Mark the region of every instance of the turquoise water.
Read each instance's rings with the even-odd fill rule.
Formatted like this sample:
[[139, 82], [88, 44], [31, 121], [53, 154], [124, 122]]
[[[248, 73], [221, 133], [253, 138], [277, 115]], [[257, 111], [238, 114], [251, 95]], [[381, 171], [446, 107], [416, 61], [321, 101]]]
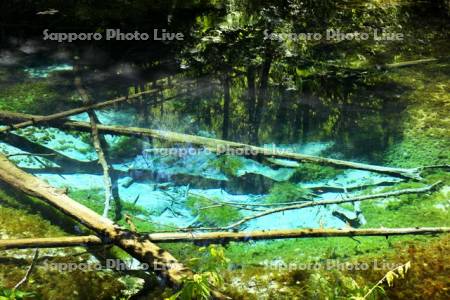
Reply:
[[[76, 76], [95, 103], [148, 90], [157, 92], [95, 112], [100, 123], [168, 131], [244, 143], [277, 150], [382, 166], [409, 168], [448, 164], [450, 143], [449, 102], [448, 18], [444, 6], [406, 1], [329, 2], [293, 1], [268, 5], [252, 1], [227, 1], [227, 5], [188, 3], [196, 9], [180, 8], [176, 2], [151, 12], [152, 18], [144, 16], [149, 3], [120, 1], [119, 6], [89, 11], [83, 4], [67, 4], [70, 10], [60, 7], [38, 14], [24, 9], [15, 14], [35, 20], [36, 29], [49, 24], [75, 30], [80, 23], [99, 33], [117, 19], [125, 18], [141, 30], [165, 27], [185, 33], [186, 41], [157, 43], [113, 42], [58, 44], [43, 42], [38, 31], [24, 31], [16, 34], [0, 31], [0, 107], [2, 111], [47, 115], [84, 105], [74, 83]], [[136, 138], [104, 134], [106, 157], [113, 170], [112, 183], [116, 195], [107, 217], [124, 228], [142, 233], [187, 231], [193, 234], [213, 230], [243, 231], [305, 229], [376, 229], [450, 226], [448, 215], [450, 206], [448, 167], [423, 169], [421, 181], [346, 168], [262, 156], [220, 155], [189, 143], [178, 143], [156, 138]], [[205, 279], [206, 291], [216, 287], [234, 299], [360, 299], [390, 271], [395, 272], [393, 285], [384, 280], [368, 299], [448, 299], [449, 235], [316, 238], [222, 243], [212, 246], [196, 243], [164, 243], [160, 246]], [[174, 293], [159, 276], [138, 269], [145, 265], [113, 246], [42, 249], [34, 271], [21, 290], [37, 293], [29, 299], [165, 299]], [[0, 151], [21, 168], [98, 213], [103, 214], [105, 186], [101, 167], [89, 133], [44, 126], [31, 126], [0, 136]], [[54, 210], [0, 182], [0, 239], [73, 236], [92, 233]], [[263, 39], [266, 28], [280, 34], [323, 29], [337, 25], [348, 31], [387, 26], [406, 35], [405, 41], [347, 41], [321, 44]], [[226, 226], [272, 208], [311, 201], [346, 199], [362, 195], [425, 187], [438, 181], [442, 182], [432, 191], [338, 205], [334, 204], [282, 211], [255, 218], [232, 230]], [[18, 282], [31, 261], [32, 250], [0, 250], [0, 298]], [[49, 271], [46, 262], [95, 264], [118, 258], [125, 260], [132, 270]], [[341, 263], [370, 265], [369, 270], [295, 268], [309, 263], [322, 265]], [[71, 116], [69, 120], [89, 122], [87, 113]], [[9, 16], [0, 26], [16, 26]], [[216, 274], [221, 284], [211, 282]], [[183, 299], [196, 299], [192, 294]]]

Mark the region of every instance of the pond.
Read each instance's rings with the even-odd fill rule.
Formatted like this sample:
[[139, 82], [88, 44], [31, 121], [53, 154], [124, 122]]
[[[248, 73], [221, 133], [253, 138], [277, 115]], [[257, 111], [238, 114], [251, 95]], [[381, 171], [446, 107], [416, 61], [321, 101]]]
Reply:
[[[448, 250], [448, 235], [391, 237], [354, 237], [250, 241], [255, 231], [312, 229], [341, 230], [449, 226], [449, 163], [450, 127], [448, 116], [450, 71], [449, 66], [448, 12], [439, 4], [402, 1], [332, 2], [291, 1], [269, 5], [253, 1], [235, 1], [156, 5], [113, 1], [110, 8], [102, 5], [90, 11], [87, 4], [74, 4], [45, 11], [36, 4], [20, 12], [6, 4], [8, 10], [35, 21], [35, 27], [0, 34], [0, 152], [24, 171], [31, 174], [130, 232], [169, 234], [175, 232], [198, 234], [214, 231], [248, 234], [245, 243], [222, 241], [222, 247], [198, 243], [161, 243], [161, 247], [205, 278], [207, 296], [183, 289], [178, 299], [207, 299], [211, 289], [219, 288], [209, 274], [220, 274], [220, 289], [235, 299], [313, 299], [362, 298], [388, 271], [414, 273], [409, 277], [395, 280], [399, 288], [383, 283], [384, 290], [369, 295], [375, 299], [399, 299], [403, 297], [445, 299], [448, 275], [442, 266], [449, 262], [447, 253], [440, 258], [428, 253]], [[173, 293], [157, 273], [139, 271], [140, 262], [117, 247], [97, 246], [89, 247], [42, 249], [34, 271], [34, 278], [22, 285], [30, 298], [59, 299], [164, 299]], [[1, 239], [81, 235], [93, 232], [32, 197], [26, 196], [2, 182], [0, 188]], [[65, 28], [79, 32], [103, 32], [121, 19], [121, 32], [152, 32], [156, 28], [182, 34], [183, 39], [145, 41], [105, 40], [64, 43], [42, 39], [42, 29], [61, 33]], [[0, 288], [9, 292], [30, 259], [30, 250], [1, 250]], [[345, 32], [373, 32], [374, 27], [402, 33], [402, 38], [323, 40], [293, 39], [293, 33], [317, 32], [323, 35], [333, 27]], [[118, 257], [131, 264], [125, 273], [108, 269], [68, 272], [53, 269], [49, 274], [43, 255], [52, 262], [103, 263]], [[332, 263], [335, 267], [340, 261], [351, 264], [370, 264], [372, 272], [334, 268], [298, 270], [292, 266]], [[116, 104], [73, 113], [69, 110], [117, 98]], [[44, 122], [39, 117], [67, 111], [65, 116]], [[34, 122], [13, 131], [7, 126], [29, 120]], [[396, 266], [374, 268], [372, 263], [387, 260]], [[4, 22], [7, 29], [16, 26], [9, 13]], [[436, 284], [435, 288], [416, 283], [426, 279]], [[426, 274], [419, 258], [433, 266]], [[83, 290], [84, 283], [92, 281], [91, 288]], [[6, 265], [15, 266], [9, 277]], [[56, 277], [58, 284], [47, 288]]]

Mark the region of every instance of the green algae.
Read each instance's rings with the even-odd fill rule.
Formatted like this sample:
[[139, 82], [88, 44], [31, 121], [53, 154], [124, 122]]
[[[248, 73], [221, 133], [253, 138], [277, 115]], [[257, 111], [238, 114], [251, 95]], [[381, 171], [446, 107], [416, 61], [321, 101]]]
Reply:
[[269, 194], [265, 198], [266, 203], [285, 203], [299, 201], [303, 200], [307, 200], [311, 198], [311, 191], [308, 189], [292, 183], [286, 182], [281, 183], [276, 183], [270, 190]]
[[240, 213], [239, 209], [233, 207], [225, 206], [215, 206], [218, 202], [204, 197], [190, 195], [186, 201], [186, 205], [191, 211], [193, 215], [198, 217], [198, 222], [205, 226], [218, 227], [226, 226], [227, 225], [242, 218], [242, 214]]
[[333, 178], [342, 173], [344, 171], [342, 170], [326, 166], [322, 166], [317, 164], [307, 163], [303, 163], [300, 167], [296, 168], [295, 172], [289, 181], [296, 182], [308, 182], [319, 181]]
[[143, 147], [143, 143], [141, 139], [130, 137], [121, 137], [113, 143], [108, 152], [111, 158], [116, 160], [130, 158], [134, 157], [142, 152]]
[[[70, 272], [66, 271], [49, 269], [48, 265], [55, 263], [92, 263], [92, 255], [80, 247], [58, 249], [41, 249], [37, 263], [28, 281], [22, 286], [21, 290], [34, 293], [32, 297], [26, 297], [26, 299], [93, 299], [119, 299], [125, 296], [129, 286], [120, 281], [121, 275], [107, 270], [99, 271], [94, 268], [87, 270], [78, 269]], [[15, 238], [59, 237], [89, 232], [80, 225], [61, 214], [41, 201], [24, 195], [4, 185], [0, 185], [0, 235], [2, 239]], [[16, 283], [22, 279], [30, 262], [20, 257], [31, 257], [33, 250], [9, 250], [0, 252], [0, 285], [6, 289], [13, 287]], [[114, 252], [104, 251], [109, 257], [115, 257]], [[122, 254], [122, 259], [130, 257]]]
[[210, 163], [210, 166], [215, 168], [220, 171], [224, 173], [225, 175], [233, 177], [238, 175], [238, 171], [244, 167], [244, 163], [241, 158], [241, 157], [230, 155], [222, 155]]
[[[75, 100], [73, 90], [71, 93], [69, 88], [70, 84], [67, 82], [61, 82], [58, 84], [49, 79], [45, 79], [28, 80], [4, 87], [0, 88], [0, 109], [35, 114], [46, 114], [49, 112], [54, 112], [56, 108], [67, 108], [69, 103]], [[64, 86], [67, 86], [67, 91], [64, 90]]]

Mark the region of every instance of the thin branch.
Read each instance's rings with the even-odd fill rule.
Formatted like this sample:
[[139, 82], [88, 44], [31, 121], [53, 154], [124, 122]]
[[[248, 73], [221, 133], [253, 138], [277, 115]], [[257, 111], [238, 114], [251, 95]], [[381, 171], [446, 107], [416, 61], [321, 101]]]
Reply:
[[[98, 118], [94, 110], [89, 109], [87, 112], [90, 120], [91, 130], [91, 134], [94, 147], [98, 157], [98, 161], [102, 168], [103, 172], [103, 180], [105, 188], [105, 196], [103, 216], [107, 218], [111, 206], [111, 202], [114, 200], [113, 193], [113, 185], [110, 173], [111, 168], [109, 164], [106, 159], [104, 148], [107, 147], [107, 144], [103, 137], [101, 139], [97, 126], [99, 122]], [[80, 76], [75, 77], [75, 85], [85, 105], [89, 105], [92, 104], [92, 100], [88, 93], [82, 85]], [[78, 70], [78, 67], [75, 68]]]
[[[300, 209], [308, 207], [321, 206], [354, 202], [367, 200], [401, 195], [406, 194], [410, 194], [425, 193], [431, 191], [439, 185], [442, 182], [440, 181], [431, 185], [419, 188], [415, 188], [405, 189], [394, 191], [376, 194], [358, 196], [349, 198], [315, 201], [272, 209], [267, 210], [261, 213], [249, 216], [246, 217], [228, 226], [219, 229], [228, 230], [233, 229], [238, 227], [252, 220], [272, 214], [285, 211], [292, 210]], [[202, 228], [202, 230], [217, 230], [217, 228]]]
[[20, 288], [20, 286], [27, 282], [32, 272], [36, 262], [39, 254], [39, 250], [37, 249], [36, 249], [31, 263], [27, 270], [25, 275], [13, 288], [13, 290], [16, 290]]

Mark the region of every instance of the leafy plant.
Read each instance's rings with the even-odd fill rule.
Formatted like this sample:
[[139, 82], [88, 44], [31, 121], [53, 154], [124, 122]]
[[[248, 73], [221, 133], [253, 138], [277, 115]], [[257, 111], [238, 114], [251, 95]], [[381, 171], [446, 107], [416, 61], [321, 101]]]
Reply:
[[29, 298], [34, 296], [34, 293], [28, 292], [23, 291], [15, 289], [8, 289], [0, 286], [0, 300], [16, 300]]
[[[222, 247], [214, 245], [209, 245], [211, 246], [199, 248], [199, 252], [203, 254], [199, 257], [193, 258], [190, 260], [190, 264], [194, 264], [193, 267], [201, 272], [183, 280], [183, 286], [181, 290], [165, 300], [188, 300], [195, 299], [202, 300], [211, 299], [212, 289], [218, 289], [223, 283], [223, 279], [218, 271], [220, 267], [224, 267], [230, 260], [226, 257]], [[209, 263], [205, 263], [205, 260], [209, 260]]]
[[379, 280], [364, 296], [355, 296], [351, 297], [351, 299], [356, 300], [364, 300], [366, 299], [378, 289], [384, 292], [384, 290], [382, 286], [380, 286], [384, 283], [387, 283], [389, 287], [392, 287], [394, 282], [395, 278], [404, 278], [406, 273], [410, 269], [411, 265], [409, 261], [408, 262], [393, 269], [387, 272], [384, 277]]

